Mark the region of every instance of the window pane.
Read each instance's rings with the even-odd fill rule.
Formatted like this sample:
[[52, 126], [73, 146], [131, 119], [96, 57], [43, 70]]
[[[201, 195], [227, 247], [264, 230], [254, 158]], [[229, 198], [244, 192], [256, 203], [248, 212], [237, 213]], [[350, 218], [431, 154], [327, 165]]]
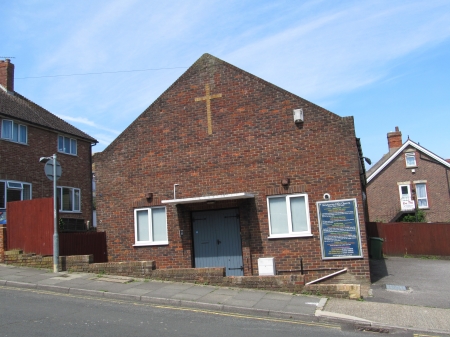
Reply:
[[7, 189], [7, 202], [17, 201], [21, 201], [22, 194], [22, 190], [12, 189]]
[[71, 149], [70, 153], [73, 154], [77, 154], [77, 141], [74, 139], [69, 140], [71, 141]]
[[137, 240], [140, 241], [149, 241], [149, 235], [148, 216], [148, 212], [147, 210], [143, 210], [141, 211], [137, 211], [136, 213], [137, 233]]
[[2, 123], [2, 129], [1, 134], [2, 138], [7, 139], [12, 139], [12, 122], [7, 120], [3, 120]]
[[269, 198], [269, 212], [270, 216], [271, 234], [288, 234], [289, 232], [288, 227], [288, 223], [286, 203], [285, 197], [278, 198]]
[[13, 135], [12, 140], [16, 142], [18, 142], [18, 124], [14, 123], [13, 124]]
[[62, 210], [65, 211], [72, 211], [73, 209], [73, 202], [72, 189], [67, 188], [63, 188], [62, 191]]
[[424, 184], [417, 184], [416, 187], [418, 203], [418, 206], [419, 208], [428, 207], [427, 196], [426, 189], [426, 185]]
[[406, 156], [406, 165], [409, 166], [416, 166], [415, 154], [411, 154], [407, 153]]
[[64, 137], [60, 136], [58, 136], [58, 151], [64, 152]]
[[80, 190], [78, 189], [74, 189], [74, 211], [79, 211], [80, 209]]
[[64, 152], [66, 153], [70, 153], [70, 139], [65, 137], [64, 138]]
[[291, 198], [290, 197], [291, 217], [293, 229], [293, 232], [300, 232], [308, 230], [306, 210], [305, 199], [304, 197], [295, 197]]
[[5, 197], [5, 182], [0, 181], [0, 208], [6, 208]]
[[153, 241], [167, 241], [167, 235], [166, 216], [166, 212], [165, 208], [154, 208], [156, 209], [152, 209], [152, 227]]
[[27, 127], [23, 125], [20, 125], [19, 128], [19, 142], [23, 143], [27, 143]]
[[31, 200], [31, 185], [29, 184], [23, 184], [23, 200]]
[[61, 188], [59, 187], [57, 187], [57, 201], [58, 209], [60, 210], [62, 209], [61, 202]]

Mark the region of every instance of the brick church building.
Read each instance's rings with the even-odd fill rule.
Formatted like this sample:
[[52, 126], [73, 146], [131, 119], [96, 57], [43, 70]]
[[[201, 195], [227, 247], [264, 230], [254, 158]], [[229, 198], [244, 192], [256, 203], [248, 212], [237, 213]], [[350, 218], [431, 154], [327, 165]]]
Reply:
[[[316, 277], [347, 267], [348, 274], [367, 282], [369, 278], [369, 268], [365, 226], [364, 201], [364, 167], [360, 145], [355, 133], [353, 118], [339, 116], [219, 59], [208, 54], [204, 54], [102, 152], [94, 155], [96, 181], [98, 230], [106, 230], [109, 261], [154, 260], [157, 269], [176, 268], [225, 267], [226, 275], [251, 275], [299, 272], [301, 257], [304, 269]], [[347, 200], [354, 207], [340, 215], [354, 212], [356, 225], [354, 235], [349, 235], [351, 248], [339, 248], [345, 241], [346, 227], [340, 222], [342, 236], [335, 236], [334, 244], [323, 250], [330, 238], [321, 226], [320, 213], [325, 201], [343, 206]]]

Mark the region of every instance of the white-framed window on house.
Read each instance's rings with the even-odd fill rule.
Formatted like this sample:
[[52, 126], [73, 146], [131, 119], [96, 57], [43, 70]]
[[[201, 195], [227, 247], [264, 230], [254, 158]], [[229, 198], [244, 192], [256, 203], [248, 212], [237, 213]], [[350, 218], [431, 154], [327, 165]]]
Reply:
[[59, 208], [60, 212], [81, 212], [81, 192], [79, 188], [59, 186], [57, 189], [57, 196]]
[[9, 120], [3, 119], [1, 125], [1, 138], [4, 139], [14, 142], [25, 144], [27, 144], [27, 126], [20, 124], [17, 123], [11, 120]]
[[298, 237], [307, 236], [311, 236], [311, 231], [309, 211], [308, 198], [307, 194], [294, 194], [290, 195], [271, 196], [267, 197], [267, 201], [269, 218], [269, 226], [270, 234], [269, 238]]
[[59, 135], [58, 138], [58, 151], [64, 153], [68, 154], [77, 155], [77, 140], [75, 139]]
[[416, 193], [418, 208], [427, 208], [429, 207], [428, 204], [427, 194], [426, 183], [416, 183], [415, 185], [416, 189]]
[[7, 180], [0, 180], [0, 209], [6, 209], [6, 204], [7, 202], [27, 200], [31, 200], [32, 196], [32, 184], [24, 182]]
[[415, 152], [406, 152], [405, 155], [406, 167], [415, 167], [417, 166], [416, 161], [416, 157]]
[[164, 245], [168, 244], [167, 224], [166, 207], [152, 207], [148, 208], [134, 209], [135, 246]]

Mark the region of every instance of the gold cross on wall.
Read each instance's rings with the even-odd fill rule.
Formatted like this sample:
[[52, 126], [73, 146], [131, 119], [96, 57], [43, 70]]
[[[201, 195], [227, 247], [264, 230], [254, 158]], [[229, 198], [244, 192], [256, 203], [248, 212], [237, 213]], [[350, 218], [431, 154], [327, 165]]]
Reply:
[[206, 84], [205, 87], [206, 95], [202, 97], [195, 98], [195, 102], [206, 100], [207, 112], [207, 114], [208, 134], [211, 135], [212, 133], [212, 129], [211, 112], [211, 108], [210, 103], [211, 99], [220, 98], [222, 97], [222, 93], [218, 94], [210, 95], [210, 89], [209, 84]]

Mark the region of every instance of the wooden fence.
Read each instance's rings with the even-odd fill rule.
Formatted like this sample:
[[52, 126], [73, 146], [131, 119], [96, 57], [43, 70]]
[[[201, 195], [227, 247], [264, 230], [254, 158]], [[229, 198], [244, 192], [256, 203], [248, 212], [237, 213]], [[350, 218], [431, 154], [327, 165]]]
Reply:
[[382, 249], [384, 254], [389, 255], [425, 255], [450, 256], [450, 223], [410, 223], [406, 222], [396, 223], [378, 223], [370, 222], [366, 224], [368, 237], [379, 237], [384, 239]]
[[[7, 250], [20, 249], [27, 253], [34, 253], [40, 255], [53, 255], [53, 236], [54, 232], [53, 203], [53, 198], [41, 198], [32, 200], [11, 202], [7, 203]], [[59, 255], [61, 256], [94, 254], [94, 263], [107, 262], [106, 232], [86, 232], [84, 233], [59, 233]]]
[[32, 252], [41, 255], [53, 255], [53, 228], [54, 224], [53, 215], [53, 198], [42, 198], [30, 200], [11, 202], [7, 204], [7, 250], [20, 249], [28, 253]]
[[107, 262], [106, 232], [87, 232], [83, 233], [59, 233], [59, 238], [60, 256], [79, 255], [84, 255], [93, 254], [94, 259], [93, 263], [102, 263]]

